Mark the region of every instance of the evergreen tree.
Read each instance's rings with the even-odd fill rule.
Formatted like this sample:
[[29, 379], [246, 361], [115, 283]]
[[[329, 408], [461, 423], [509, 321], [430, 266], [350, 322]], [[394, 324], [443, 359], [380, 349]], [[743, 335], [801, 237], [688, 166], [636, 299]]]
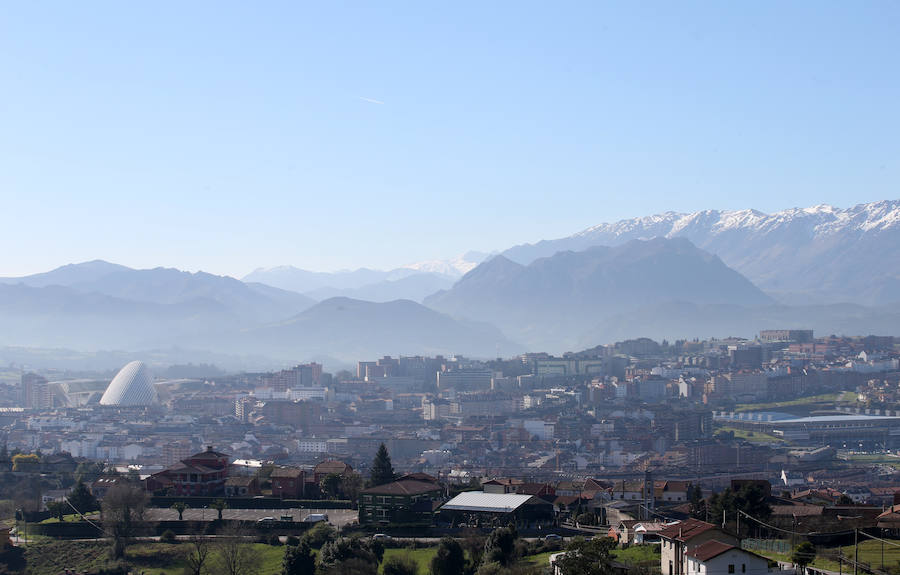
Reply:
[[441, 540], [436, 553], [431, 562], [431, 575], [463, 575], [466, 568], [466, 561], [464, 552], [460, 544], [454, 539], [450, 537], [444, 537]]
[[81, 513], [86, 514], [98, 510], [100, 506], [97, 500], [84, 483], [79, 481], [67, 498], [73, 507]]
[[385, 484], [394, 481], [395, 475], [390, 456], [383, 442], [377, 452], [373, 461], [371, 473], [371, 478], [370, 482], [373, 487]]
[[515, 559], [515, 544], [518, 537], [517, 530], [511, 526], [502, 528], [496, 529], [490, 533], [485, 543], [483, 556], [482, 560], [483, 564], [496, 563], [504, 567], [509, 566]]
[[816, 549], [810, 542], [804, 541], [795, 547], [791, 556], [791, 561], [800, 568], [800, 572], [804, 573], [807, 565], [815, 559], [816, 555]]
[[298, 545], [287, 549], [284, 556], [282, 566], [282, 575], [314, 575], [315, 571], [315, 558], [309, 546], [304, 540]]

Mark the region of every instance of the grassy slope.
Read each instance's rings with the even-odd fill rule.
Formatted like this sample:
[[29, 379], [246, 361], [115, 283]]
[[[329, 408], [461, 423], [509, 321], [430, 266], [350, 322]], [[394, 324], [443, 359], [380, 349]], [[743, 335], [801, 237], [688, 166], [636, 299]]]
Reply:
[[[80, 571], [101, 567], [106, 563], [108, 556], [109, 544], [105, 542], [79, 542], [54, 541], [29, 546], [27, 557], [30, 575], [57, 575], [68, 568]], [[137, 572], [142, 572], [146, 575], [180, 574], [186, 564], [184, 558], [189, 549], [187, 544], [142, 543], [129, 546], [125, 555], [130, 567]], [[284, 547], [261, 544], [253, 544], [259, 550], [262, 559], [259, 575], [280, 575]]]
[[831, 393], [806, 397], [785, 401], [766, 403], [756, 403], [740, 404], [735, 407], [735, 412], [754, 411], [770, 411], [782, 408], [820, 403], [826, 403], [835, 402], [838, 398], [838, 393]]

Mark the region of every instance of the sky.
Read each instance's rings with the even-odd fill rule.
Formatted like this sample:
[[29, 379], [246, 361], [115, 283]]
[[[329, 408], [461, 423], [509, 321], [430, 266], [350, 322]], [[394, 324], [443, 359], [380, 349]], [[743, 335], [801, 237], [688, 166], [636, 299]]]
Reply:
[[10, 2], [0, 5], [0, 246], [0, 276], [25, 275], [73, 262], [102, 259], [135, 267], [170, 267], [241, 276], [258, 267], [289, 265], [321, 271], [361, 267], [383, 268], [569, 235], [594, 224], [666, 211], [752, 208], [769, 211], [827, 203], [842, 207], [896, 197], [900, 172], [900, 3], [889, 1], [850, 2], [817, 0], [786, 2], [201, 2]]

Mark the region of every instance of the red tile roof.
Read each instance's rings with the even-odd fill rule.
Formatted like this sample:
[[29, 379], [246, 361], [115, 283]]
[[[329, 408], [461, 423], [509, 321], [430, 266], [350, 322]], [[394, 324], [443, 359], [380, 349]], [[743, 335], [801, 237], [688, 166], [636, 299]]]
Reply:
[[736, 546], [716, 540], [710, 540], [699, 545], [691, 551], [687, 552], [685, 556], [694, 558], [702, 562], [705, 562], [727, 551], [734, 549], [738, 549]]
[[660, 532], [660, 536], [667, 539], [676, 540], [684, 542], [688, 541], [694, 537], [712, 529], [718, 528], [713, 524], [691, 518], [681, 522], [669, 526]]

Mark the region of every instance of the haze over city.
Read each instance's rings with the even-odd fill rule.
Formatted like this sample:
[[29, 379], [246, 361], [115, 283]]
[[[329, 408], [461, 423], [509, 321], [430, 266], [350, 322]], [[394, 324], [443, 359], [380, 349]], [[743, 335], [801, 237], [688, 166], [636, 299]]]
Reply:
[[900, 90], [900, 3], [894, 2], [377, 2], [50, 2], [0, 7], [0, 247], [0, 575], [786, 575], [900, 575]]

